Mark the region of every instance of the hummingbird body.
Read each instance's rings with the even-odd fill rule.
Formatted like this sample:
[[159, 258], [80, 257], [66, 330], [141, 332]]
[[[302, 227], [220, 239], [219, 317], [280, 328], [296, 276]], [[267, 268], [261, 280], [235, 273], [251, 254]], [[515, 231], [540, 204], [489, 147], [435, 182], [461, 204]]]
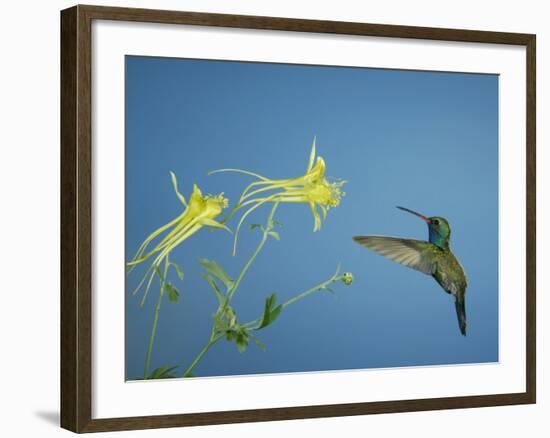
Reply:
[[354, 236], [353, 240], [381, 255], [403, 265], [432, 276], [444, 290], [455, 298], [455, 307], [460, 331], [462, 335], [466, 336], [466, 322], [465, 299], [467, 284], [466, 275], [462, 266], [451, 250], [449, 244], [451, 231], [447, 219], [440, 217], [427, 217], [406, 208], [397, 207], [421, 218], [428, 224], [429, 234], [429, 241], [425, 241], [385, 236]]

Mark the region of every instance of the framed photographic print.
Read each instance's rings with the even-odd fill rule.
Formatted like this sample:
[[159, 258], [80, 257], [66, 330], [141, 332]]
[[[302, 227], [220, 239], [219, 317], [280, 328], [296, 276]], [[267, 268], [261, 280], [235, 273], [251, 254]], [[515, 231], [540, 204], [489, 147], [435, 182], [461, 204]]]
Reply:
[[61, 294], [61, 426], [76, 432], [119, 430], [535, 403], [535, 35], [342, 22], [86, 6], [76, 6], [61, 12], [62, 283]]

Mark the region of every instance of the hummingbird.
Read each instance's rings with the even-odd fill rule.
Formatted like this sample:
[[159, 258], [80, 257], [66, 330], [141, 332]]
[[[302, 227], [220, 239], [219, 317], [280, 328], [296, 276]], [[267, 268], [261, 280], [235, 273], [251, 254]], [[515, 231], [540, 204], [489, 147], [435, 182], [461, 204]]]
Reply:
[[397, 208], [417, 216], [427, 223], [429, 234], [429, 241], [418, 240], [385, 236], [354, 236], [353, 240], [378, 254], [407, 267], [417, 270], [433, 277], [442, 288], [446, 292], [454, 297], [459, 328], [462, 335], [466, 337], [466, 321], [465, 298], [467, 283], [466, 275], [462, 266], [450, 248], [450, 240], [451, 230], [448, 221], [442, 217], [427, 217], [419, 213], [404, 207]]

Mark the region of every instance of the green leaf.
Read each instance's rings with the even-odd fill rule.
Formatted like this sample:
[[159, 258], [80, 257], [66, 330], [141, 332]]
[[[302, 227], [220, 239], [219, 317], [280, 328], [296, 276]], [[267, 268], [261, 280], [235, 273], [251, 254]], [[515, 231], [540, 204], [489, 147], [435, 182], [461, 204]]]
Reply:
[[161, 282], [164, 278], [162, 273], [159, 267], [155, 265], [152, 265], [152, 268], [153, 270], [158, 276], [161, 280]]
[[256, 344], [260, 349], [260, 350], [265, 351], [266, 347], [264, 343], [260, 341], [257, 337], [251, 334], [250, 335], [250, 336]]
[[164, 365], [159, 368], [157, 368], [150, 374], [148, 378], [158, 378], [165, 373], [168, 368], [168, 366], [166, 365]]
[[270, 316], [270, 320], [269, 324], [273, 323], [277, 317], [278, 317], [282, 310], [282, 305], [280, 305], [273, 309]]
[[204, 275], [204, 277], [207, 281], [213, 290], [218, 293], [222, 293], [218, 284], [215, 280], [211, 275]]
[[264, 328], [274, 322], [277, 317], [278, 317], [282, 310], [282, 305], [276, 306], [276, 293], [272, 293], [266, 300], [263, 313], [260, 324], [256, 329], [257, 330]]
[[204, 275], [205, 280], [206, 280], [211, 287], [214, 292], [215, 293], [218, 300], [218, 304], [221, 306], [224, 304], [226, 299], [224, 294], [220, 291], [219, 285], [217, 283], [211, 275]]
[[254, 223], [249, 225], [250, 226], [250, 230], [254, 230], [255, 229], [263, 227], [261, 225], [261, 224]]
[[269, 233], [268, 231], [268, 235], [279, 241], [280, 240], [280, 236], [278, 232], [274, 231], [270, 231]]
[[226, 333], [229, 329], [229, 324], [221, 317], [217, 313], [212, 315], [212, 317], [214, 321], [214, 326], [216, 331], [222, 333]]
[[180, 295], [180, 294], [177, 288], [170, 283], [166, 283], [164, 287], [165, 290], [168, 295], [169, 302], [176, 303], [179, 301]]
[[237, 333], [235, 343], [236, 341], [237, 348], [240, 353], [244, 352], [246, 349], [248, 345], [248, 333], [244, 330], [242, 330]]
[[157, 368], [149, 375], [148, 379], [159, 379], [174, 378], [176, 377], [172, 372], [179, 367], [177, 366], [169, 367], [166, 365], [164, 365], [159, 368]]
[[227, 290], [232, 289], [234, 282], [232, 278], [230, 278], [220, 265], [216, 262], [212, 260], [204, 259], [204, 258], [199, 260], [200, 264], [204, 267], [209, 274], [218, 279], [223, 283]]
[[177, 264], [173, 262], [170, 262], [169, 265], [173, 267], [175, 270], [177, 275], [180, 280], [183, 280], [184, 276], [184, 273], [181, 267]]

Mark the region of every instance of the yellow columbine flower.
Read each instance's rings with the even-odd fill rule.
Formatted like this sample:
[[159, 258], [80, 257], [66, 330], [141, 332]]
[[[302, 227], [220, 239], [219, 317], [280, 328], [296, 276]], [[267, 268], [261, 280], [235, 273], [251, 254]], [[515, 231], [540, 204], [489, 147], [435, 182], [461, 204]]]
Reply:
[[[203, 195], [197, 185], [193, 185], [193, 191], [187, 204], [184, 196], [180, 194], [175, 174], [170, 172], [175, 193], [185, 208], [179, 216], [151, 233], [142, 243], [133, 259], [126, 264], [130, 269], [156, 255], [140, 283], [134, 291], [134, 295], [140, 289], [149, 274], [149, 278], [142, 302], [145, 298], [152, 282], [155, 272], [159, 272], [160, 265], [178, 245], [205, 226], [225, 229], [231, 231], [226, 226], [214, 220], [228, 205], [228, 201], [222, 193], [216, 196], [208, 195]], [[151, 249], [147, 250], [152, 241], [164, 233], [164, 237]]]
[[250, 213], [263, 204], [268, 202], [279, 203], [283, 202], [296, 203], [305, 203], [310, 206], [314, 219], [314, 231], [318, 231], [321, 226], [321, 219], [318, 209], [320, 209], [325, 220], [329, 208], [338, 206], [341, 198], [344, 194], [341, 189], [345, 181], [329, 182], [325, 176], [326, 166], [322, 157], [316, 157], [316, 141], [314, 137], [306, 172], [303, 176], [287, 179], [270, 179], [255, 173], [239, 169], [221, 169], [210, 173], [225, 172], [234, 172], [243, 173], [258, 179], [247, 186], [244, 190], [239, 201], [230, 214], [231, 215], [241, 208], [251, 206], [243, 215], [240, 220], [235, 234], [234, 249], [235, 254], [238, 233], [243, 222]]

